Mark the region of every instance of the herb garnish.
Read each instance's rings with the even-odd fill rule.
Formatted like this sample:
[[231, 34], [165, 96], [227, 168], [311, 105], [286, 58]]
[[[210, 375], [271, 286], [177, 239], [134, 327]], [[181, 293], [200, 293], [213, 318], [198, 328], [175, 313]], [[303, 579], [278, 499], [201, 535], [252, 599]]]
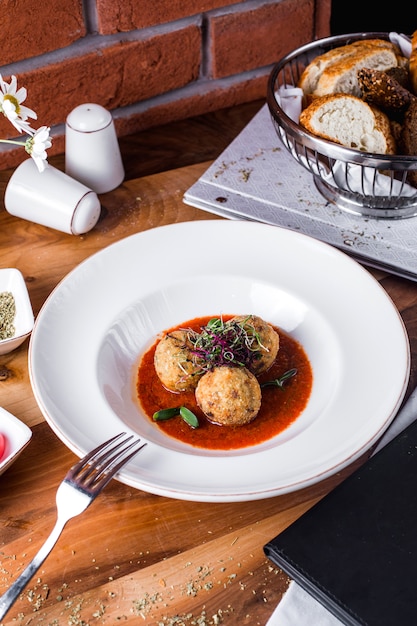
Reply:
[[179, 406], [181, 407], [177, 407], [159, 410], [153, 414], [153, 421], [161, 421], [170, 419], [174, 417], [179, 416], [190, 426], [193, 428], [199, 427], [199, 423], [197, 418], [195, 414], [190, 410], [183, 406]]
[[[251, 364], [262, 356], [261, 351], [269, 350], [262, 345], [260, 336], [254, 327], [247, 323], [251, 316], [237, 321], [233, 318], [225, 322], [220, 318], [213, 318], [202, 328], [200, 334], [191, 329], [187, 329], [188, 338], [191, 344], [190, 350], [198, 366], [205, 371], [224, 365], [250, 368]], [[179, 406], [156, 411], [153, 415], [153, 421], [163, 421], [179, 416], [192, 428], [198, 428], [199, 424], [197, 416], [185, 406]], [[273, 386], [283, 389], [286, 382], [297, 374], [297, 369], [292, 368], [278, 378], [262, 383], [261, 388]]]
[[177, 407], [173, 408], [161, 409], [153, 414], [153, 420], [156, 421], [162, 421], [170, 419], [180, 414], [180, 408], [182, 407]]
[[284, 373], [281, 377], [265, 382], [261, 384], [261, 388], [263, 388], [269, 386], [276, 386], [282, 389], [283, 389], [284, 385], [290, 378], [294, 377], [297, 373], [297, 369], [293, 368]]
[[259, 333], [250, 324], [246, 324], [250, 316], [238, 322], [234, 318], [224, 322], [222, 318], [213, 318], [202, 328], [200, 333], [189, 331], [189, 339], [192, 345], [191, 350], [199, 365], [204, 363], [203, 368], [207, 370], [224, 365], [229, 365], [251, 369], [252, 363], [261, 357], [261, 351], [268, 350], [262, 345]]

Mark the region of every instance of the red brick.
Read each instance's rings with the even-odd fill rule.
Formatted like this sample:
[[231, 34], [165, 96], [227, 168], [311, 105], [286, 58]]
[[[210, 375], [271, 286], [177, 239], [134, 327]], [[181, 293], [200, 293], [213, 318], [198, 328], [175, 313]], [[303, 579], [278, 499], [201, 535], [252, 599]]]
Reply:
[[264, 4], [257, 8], [238, 12], [232, 10], [228, 13], [209, 16], [210, 23], [209, 30], [210, 54], [210, 78], [222, 78], [268, 65], [277, 61], [293, 49], [312, 40], [314, 32], [314, 16], [315, 4], [314, 0], [283, 0], [278, 3]]
[[[116, 130], [119, 137], [125, 136], [171, 122], [233, 106], [247, 102], [251, 102], [264, 99], [266, 93], [267, 73], [262, 75], [246, 79], [235, 84], [221, 87], [209, 84], [198, 92], [178, 98], [164, 99], [157, 99], [144, 111], [132, 113], [127, 116], [114, 116]], [[0, 151], [0, 170], [15, 167], [28, 157], [24, 150], [16, 148], [6, 152]], [[53, 138], [53, 147], [47, 151], [49, 156], [62, 154], [65, 147], [65, 138], [62, 132]]]
[[222, 7], [238, 3], [238, 0], [118, 0], [97, 0], [98, 24], [100, 34], [109, 34], [119, 32], [125, 32], [173, 21]]
[[68, 46], [86, 35], [86, 30], [83, 17], [82, 0], [61, 0], [54, 2], [52, 8], [50, 2], [44, 2], [37, 0], [2, 0], [1, 5], [1, 42], [0, 65], [2, 66]]
[[[28, 95], [25, 104], [38, 112], [38, 120], [31, 124], [36, 128], [42, 125], [53, 126], [54, 140], [50, 156], [64, 152], [64, 124], [67, 115], [76, 105], [87, 102], [97, 102], [112, 111], [119, 137], [158, 125], [265, 97], [269, 67], [290, 50], [303, 43], [329, 34], [331, 0], [267, 0], [234, 2], [230, 0], [137, 0], [97, 0], [98, 18], [102, 27], [112, 33], [132, 30], [116, 38], [88, 32], [82, 20], [82, 0], [61, 0], [52, 12], [48, 3], [39, 4], [37, 0], [4, 1], [9, 12], [2, 14], [2, 33], [4, 40], [13, 39], [13, 46], [3, 46], [0, 59], [5, 80], [12, 71], [18, 77], [18, 87], [27, 87]], [[28, 157], [23, 149], [0, 144], [0, 169], [13, 167]], [[0, 114], [0, 137], [14, 137], [17, 133], [11, 124]], [[85, 5], [92, 18], [96, 5], [88, 0]], [[18, 63], [23, 53], [34, 58], [28, 63]], [[201, 28], [210, 26], [203, 41]], [[188, 16], [183, 22], [167, 23]], [[152, 28], [146, 31], [145, 24], [153, 24]]]
[[157, 103], [146, 111], [123, 118], [116, 118], [115, 123], [118, 136], [123, 136], [170, 122], [180, 120], [244, 103], [264, 99], [266, 94], [266, 87], [268, 76], [264, 74], [260, 76], [249, 78], [232, 85], [221, 87], [214, 85], [208, 86], [206, 90], [186, 96], [181, 99], [162, 103]]
[[[75, 106], [87, 102], [94, 102], [111, 110], [145, 100], [182, 87], [198, 79], [201, 60], [201, 34], [198, 26], [192, 25], [176, 31], [154, 36], [146, 40], [121, 42], [80, 56], [72, 56], [61, 62], [23, 73], [18, 78], [18, 86], [25, 86], [29, 94], [25, 104], [36, 111], [38, 118], [37, 124], [31, 124], [36, 128], [42, 125], [50, 126], [65, 122], [66, 116]], [[0, 122], [0, 136], [16, 136], [13, 127], [3, 117]]]

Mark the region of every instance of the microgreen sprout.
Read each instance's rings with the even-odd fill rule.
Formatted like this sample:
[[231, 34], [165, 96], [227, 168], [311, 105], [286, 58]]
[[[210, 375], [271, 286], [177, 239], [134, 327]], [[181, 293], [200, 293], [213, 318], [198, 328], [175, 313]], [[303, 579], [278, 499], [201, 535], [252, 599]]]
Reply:
[[249, 316], [243, 320], [238, 321], [234, 319], [224, 322], [222, 318], [213, 318], [202, 328], [200, 334], [189, 330], [189, 339], [192, 345], [192, 353], [199, 364], [203, 363], [206, 371], [218, 366], [227, 365], [250, 368], [251, 364], [260, 358], [262, 350], [267, 350], [261, 343], [259, 334], [254, 327], [247, 323]]
[[283, 389], [286, 382], [297, 374], [297, 369], [293, 368], [284, 373], [281, 377], [265, 382], [261, 384], [261, 388], [263, 388], [269, 386], [276, 386], [282, 389]]
[[190, 410], [183, 406], [171, 408], [166, 409], [162, 409], [158, 411], [153, 414], [153, 421], [162, 421], [170, 419], [174, 417], [179, 416], [190, 426], [193, 428], [197, 428], [199, 424], [198, 420], [195, 414]]

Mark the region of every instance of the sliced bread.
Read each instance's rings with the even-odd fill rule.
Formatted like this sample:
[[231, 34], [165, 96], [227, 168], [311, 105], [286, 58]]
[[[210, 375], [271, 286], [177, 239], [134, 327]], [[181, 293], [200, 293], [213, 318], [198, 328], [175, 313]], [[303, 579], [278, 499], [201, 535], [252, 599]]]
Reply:
[[300, 119], [300, 125], [313, 134], [321, 138], [326, 139], [353, 149], [370, 153], [387, 154], [394, 154], [396, 148], [388, 117], [382, 112], [355, 96], [337, 93], [314, 98], [310, 105], [301, 112]]
[[412, 89], [413, 93], [417, 96], [417, 30], [412, 34], [411, 41], [411, 53], [409, 61], [409, 75]]
[[386, 112], [389, 115], [393, 115], [403, 112], [416, 97], [390, 74], [390, 70], [384, 71], [367, 68], [363, 68], [358, 71], [358, 80], [360, 87], [362, 99], [369, 103], [374, 105]]
[[334, 93], [349, 93], [360, 97], [360, 89], [357, 77], [357, 71], [363, 67], [379, 69], [383, 71], [404, 62], [398, 47], [387, 40], [379, 39], [366, 39], [332, 49], [317, 57], [305, 68], [300, 77], [298, 84], [306, 95], [315, 95], [319, 96]]

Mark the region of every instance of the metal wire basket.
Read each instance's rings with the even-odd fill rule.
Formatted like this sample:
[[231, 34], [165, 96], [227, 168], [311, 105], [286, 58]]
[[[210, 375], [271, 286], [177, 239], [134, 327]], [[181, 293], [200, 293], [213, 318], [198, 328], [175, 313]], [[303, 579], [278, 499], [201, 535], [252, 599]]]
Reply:
[[297, 86], [302, 71], [315, 57], [333, 48], [351, 43], [356, 40], [377, 38], [389, 39], [389, 33], [369, 32], [335, 36], [318, 40], [297, 49], [286, 56], [274, 66], [269, 78], [267, 90], [267, 102], [274, 126], [279, 137], [292, 156], [313, 175], [316, 186], [325, 199], [335, 204], [340, 208], [354, 214], [365, 217], [398, 219], [417, 215], [417, 189], [409, 182], [409, 173], [417, 169], [417, 156], [383, 155], [363, 152], [341, 146], [333, 142], [318, 138], [293, 121], [280, 106], [278, 94], [279, 90]]

